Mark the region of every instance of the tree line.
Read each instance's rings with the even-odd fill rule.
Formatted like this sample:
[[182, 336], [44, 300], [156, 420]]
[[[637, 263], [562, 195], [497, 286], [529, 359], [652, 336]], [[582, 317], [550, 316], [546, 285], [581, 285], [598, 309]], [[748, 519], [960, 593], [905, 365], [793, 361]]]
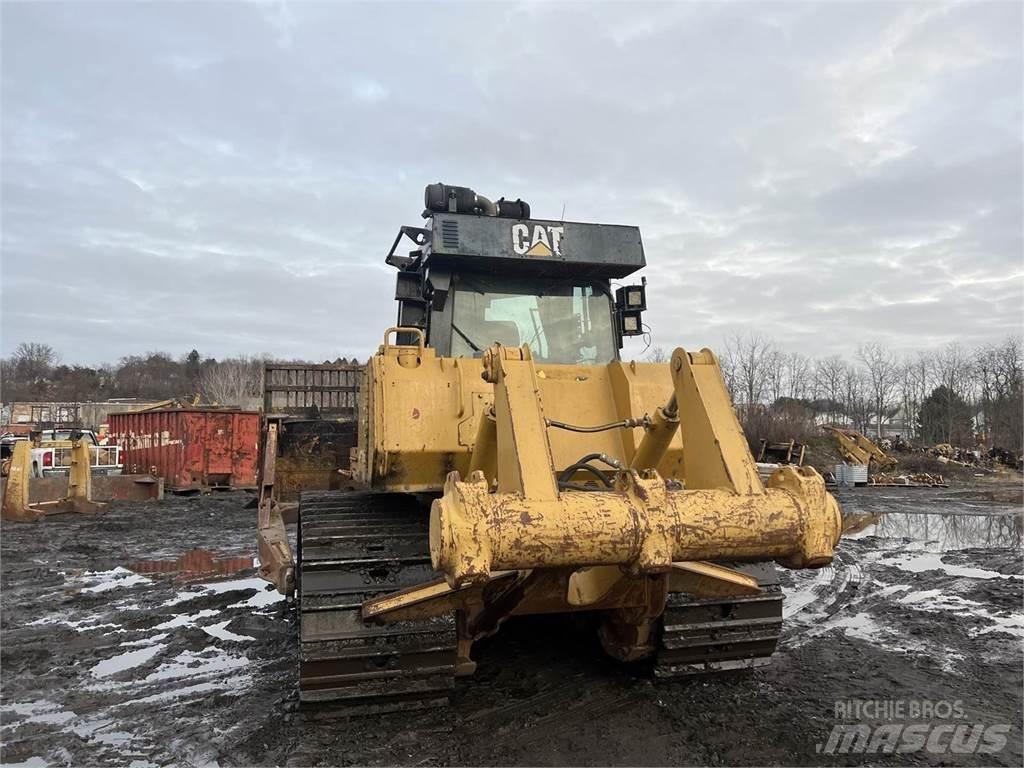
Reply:
[[[955, 342], [938, 349], [899, 355], [882, 345], [869, 342], [858, 347], [851, 360], [837, 354], [817, 358], [797, 352], [786, 352], [765, 336], [753, 333], [729, 337], [717, 352], [723, 375], [748, 438], [776, 440], [801, 439], [817, 432], [823, 422], [854, 428], [873, 437], [896, 432], [906, 439], [926, 445], [946, 443], [969, 448], [978, 443], [1020, 452], [1024, 430], [1024, 359], [1021, 336], [1012, 336], [999, 343], [968, 349]], [[668, 358], [664, 350], [656, 347], [647, 358], [658, 362]]]
[[[837, 354], [815, 358], [798, 352], [786, 352], [770, 339], [756, 333], [729, 337], [717, 351], [724, 378], [749, 439], [802, 439], [817, 432], [822, 422], [851, 426], [871, 436], [898, 431], [903, 437], [927, 445], [946, 443], [969, 447], [980, 441], [991, 446], [1020, 452], [1024, 430], [1022, 339], [1015, 335], [999, 343], [968, 349], [954, 342], [940, 349], [900, 355], [877, 343], [862, 344], [850, 360]], [[203, 402], [255, 407], [261, 399], [263, 364], [270, 356], [204, 357], [195, 349], [177, 359], [163, 351], [123, 357], [115, 364], [88, 366], [62, 363], [49, 344], [20, 343], [11, 356], [0, 360], [0, 391], [3, 401], [80, 402], [124, 398], [155, 400], [200, 398]], [[646, 359], [661, 363], [669, 357], [659, 346]]]
[[61, 363], [52, 347], [43, 343], [29, 342], [20, 344], [9, 357], [0, 360], [0, 392], [5, 403], [16, 401], [51, 402], [78, 402], [103, 401], [113, 398], [135, 398], [146, 401], [178, 400], [191, 401], [198, 396], [200, 402], [253, 407], [260, 402], [262, 392], [262, 366], [268, 356], [238, 356], [218, 360], [212, 357], [204, 357], [195, 349], [177, 359], [163, 351], [122, 357], [118, 363], [93, 366]]

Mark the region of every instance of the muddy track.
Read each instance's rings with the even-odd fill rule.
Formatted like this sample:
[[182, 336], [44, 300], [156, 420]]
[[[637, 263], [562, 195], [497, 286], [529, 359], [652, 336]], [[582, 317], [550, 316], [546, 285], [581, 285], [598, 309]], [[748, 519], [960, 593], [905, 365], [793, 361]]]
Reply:
[[331, 708], [336, 714], [356, 716], [446, 706], [455, 679], [456, 639], [454, 616], [444, 616], [425, 621], [380, 625], [362, 621], [362, 604], [370, 598], [422, 583], [433, 577], [424, 516], [415, 499], [405, 494], [303, 493], [299, 509], [297, 586], [300, 627], [299, 697], [305, 705]]

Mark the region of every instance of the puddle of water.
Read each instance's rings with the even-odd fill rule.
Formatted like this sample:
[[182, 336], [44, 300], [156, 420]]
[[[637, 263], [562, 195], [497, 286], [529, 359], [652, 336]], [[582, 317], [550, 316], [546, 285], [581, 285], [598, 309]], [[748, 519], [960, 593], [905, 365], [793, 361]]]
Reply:
[[209, 550], [198, 548], [184, 553], [175, 560], [143, 560], [129, 564], [129, 569], [139, 574], [164, 575], [172, 576], [176, 581], [189, 582], [221, 576], [232, 576], [240, 572], [255, 567], [256, 559], [251, 556], [222, 558]]
[[129, 651], [99, 662], [90, 670], [94, 678], [104, 678], [133, 668], [142, 665], [160, 653], [166, 646], [161, 644], [141, 648], [133, 651]]
[[1024, 517], [1018, 512], [987, 513], [934, 511], [907, 513], [898, 512], [870, 513], [857, 512], [843, 513], [844, 537], [857, 538], [872, 536], [895, 539], [909, 539], [924, 543], [930, 551], [944, 552], [978, 547], [1019, 549], [1024, 541]]

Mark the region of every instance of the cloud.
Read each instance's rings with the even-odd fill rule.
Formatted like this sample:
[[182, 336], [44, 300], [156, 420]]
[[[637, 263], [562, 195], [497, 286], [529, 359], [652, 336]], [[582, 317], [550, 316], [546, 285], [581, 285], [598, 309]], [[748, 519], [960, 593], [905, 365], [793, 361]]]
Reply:
[[354, 99], [361, 102], [374, 103], [386, 100], [389, 96], [389, 91], [385, 86], [374, 80], [367, 78], [358, 78], [351, 84], [351, 92]]
[[[3, 4], [2, 72], [2, 354], [29, 339], [52, 342], [66, 359], [91, 361], [158, 348], [218, 355], [255, 351], [317, 359], [370, 354], [395, 317], [393, 272], [382, 260], [400, 224], [418, 224], [423, 184], [438, 180], [469, 185], [486, 195], [527, 198], [537, 215], [641, 226], [649, 265], [649, 321], [657, 345], [715, 346], [728, 334], [758, 329], [788, 348], [823, 354], [873, 339], [906, 350], [958, 340], [971, 345], [1019, 329], [1024, 296], [1022, 253], [1022, 8], [1012, 3], [672, 4], [185, 4]], [[630, 341], [625, 356], [641, 354], [642, 343]]]

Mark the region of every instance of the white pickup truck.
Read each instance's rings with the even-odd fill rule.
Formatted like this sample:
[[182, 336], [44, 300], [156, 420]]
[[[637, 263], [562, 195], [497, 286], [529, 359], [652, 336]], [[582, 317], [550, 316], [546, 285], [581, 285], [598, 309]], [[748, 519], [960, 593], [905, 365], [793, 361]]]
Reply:
[[122, 470], [118, 445], [101, 445], [95, 433], [91, 430], [56, 429], [43, 431], [39, 447], [32, 449], [32, 477], [43, 477], [67, 473], [71, 461], [72, 439], [73, 433], [80, 433], [80, 438], [90, 444], [91, 471], [95, 474], [120, 474]]

